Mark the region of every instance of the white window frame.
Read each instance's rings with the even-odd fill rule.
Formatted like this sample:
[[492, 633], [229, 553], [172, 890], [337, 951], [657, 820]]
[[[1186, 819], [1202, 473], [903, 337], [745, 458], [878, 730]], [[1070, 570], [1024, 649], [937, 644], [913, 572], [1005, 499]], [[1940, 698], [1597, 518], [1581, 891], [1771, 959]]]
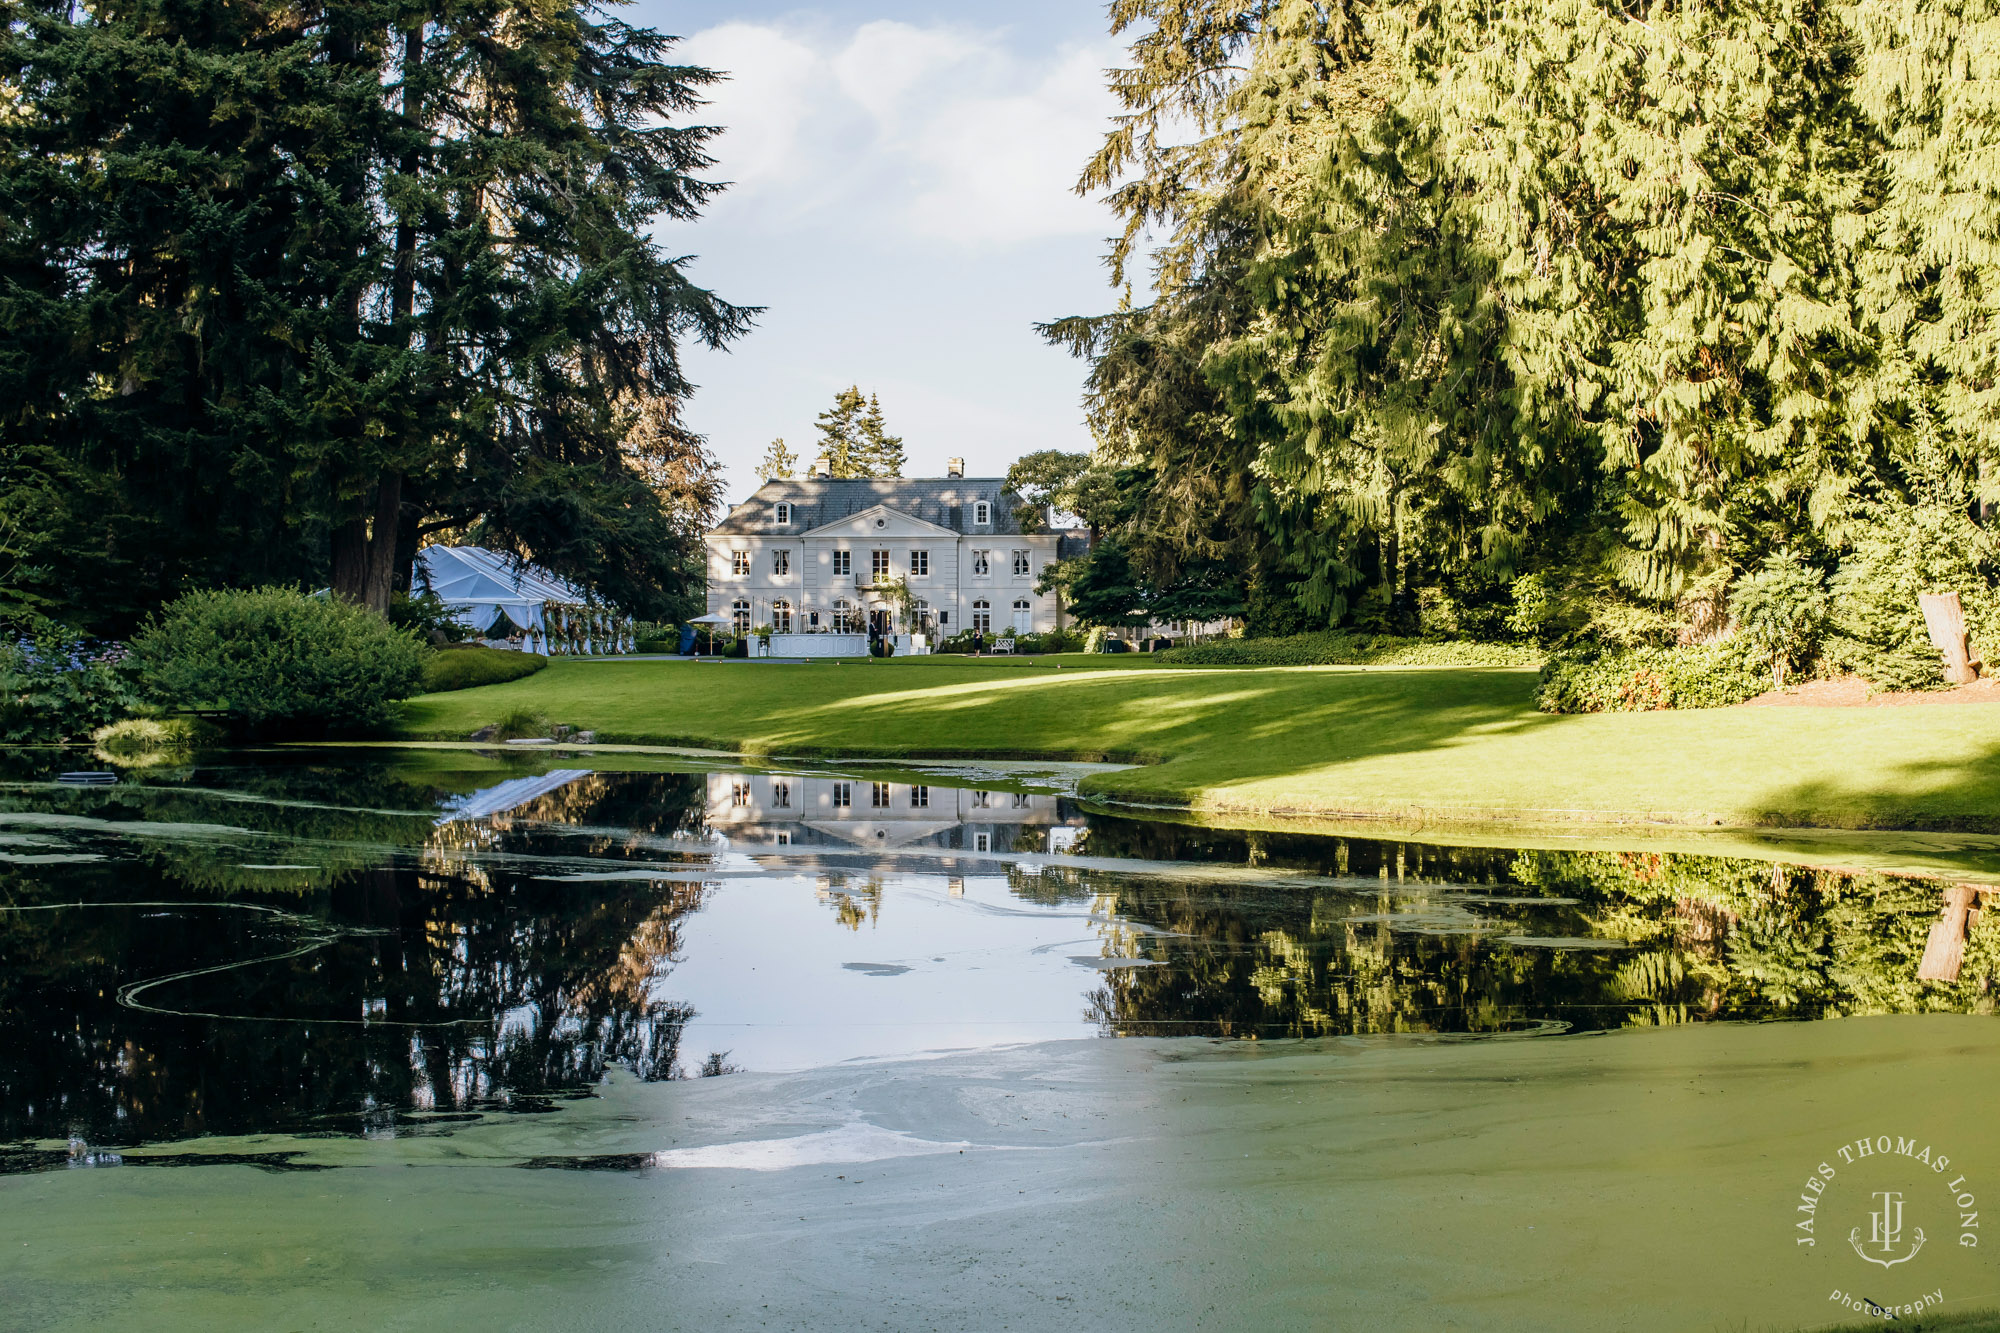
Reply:
[[893, 577], [893, 568], [890, 550], [876, 548], [871, 550], [871, 578], [877, 581], [885, 581]]
[[1016, 578], [1026, 577], [1032, 575], [1032, 564], [1030, 551], [1024, 550], [1016, 550], [1012, 552], [1013, 573]]
[[910, 806], [914, 809], [923, 809], [928, 808], [930, 801], [929, 789], [927, 785], [913, 785], [910, 789]]
[[975, 577], [983, 577], [990, 576], [990, 552], [986, 550], [973, 550], [972, 573]]
[[737, 598], [732, 604], [731, 612], [733, 629], [740, 636], [748, 634], [752, 622], [752, 605], [747, 598]]
[[909, 554], [909, 571], [911, 577], [926, 577], [930, 576], [929, 561], [929, 552], [925, 550], [913, 550]]
[[832, 552], [833, 576], [840, 577], [848, 575], [851, 571], [851, 551], [844, 549], [837, 549]]
[[843, 597], [835, 602], [832, 609], [833, 627], [834, 633], [856, 633], [861, 632], [856, 626], [862, 614], [861, 609]]
[[774, 507], [774, 523], [781, 525], [788, 525], [791, 521], [791, 506], [787, 503], [779, 502]]
[[789, 600], [779, 599], [772, 603], [771, 622], [775, 633], [792, 633], [793, 610]]
[[980, 853], [987, 853], [991, 851], [991, 834], [987, 832], [977, 832], [974, 836], [974, 851]]
[[786, 578], [789, 574], [789, 550], [784, 548], [773, 550], [773, 565], [772, 572], [774, 578]]
[[831, 784], [832, 788], [831, 798], [834, 808], [841, 809], [851, 808], [852, 802], [851, 782], [843, 781], [837, 781]]
[[749, 550], [741, 548], [735, 548], [731, 550], [732, 562], [731, 569], [732, 577], [747, 577], [751, 571], [752, 556]]
[[992, 634], [992, 620], [990, 603], [982, 599], [973, 601], [971, 613], [971, 628], [976, 633]]
[[891, 783], [876, 782], [872, 784], [871, 799], [871, 809], [886, 809], [891, 807], [892, 799]]
[[791, 791], [789, 781], [778, 781], [772, 785], [773, 808], [790, 808], [790, 799]]
[[1013, 615], [1012, 628], [1015, 633], [1032, 633], [1034, 609], [1033, 603], [1025, 598], [1016, 598], [1011, 608]]
[[991, 792], [976, 789], [972, 794], [972, 807], [981, 809], [989, 808]]
[[988, 526], [991, 522], [991, 504], [986, 501], [977, 501], [974, 507], [974, 522], [976, 526]]
[[749, 783], [745, 781], [736, 781], [731, 783], [731, 808], [747, 808], [751, 802], [751, 792]]

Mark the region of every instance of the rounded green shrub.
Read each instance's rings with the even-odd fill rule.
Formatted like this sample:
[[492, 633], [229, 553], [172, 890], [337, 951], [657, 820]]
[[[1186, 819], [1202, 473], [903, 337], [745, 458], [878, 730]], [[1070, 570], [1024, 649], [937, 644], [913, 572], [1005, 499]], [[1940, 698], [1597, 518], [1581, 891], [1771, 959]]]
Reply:
[[446, 692], [515, 680], [541, 671], [549, 660], [543, 655], [468, 645], [458, 645], [434, 652], [425, 660], [423, 687], [425, 693]]
[[396, 629], [372, 611], [325, 596], [311, 596], [292, 589], [272, 588], [190, 592], [166, 607], [130, 642], [131, 660], [148, 695], [175, 709], [217, 709], [236, 722], [256, 729], [367, 730], [393, 722], [396, 702], [423, 688], [425, 651], [413, 633]]

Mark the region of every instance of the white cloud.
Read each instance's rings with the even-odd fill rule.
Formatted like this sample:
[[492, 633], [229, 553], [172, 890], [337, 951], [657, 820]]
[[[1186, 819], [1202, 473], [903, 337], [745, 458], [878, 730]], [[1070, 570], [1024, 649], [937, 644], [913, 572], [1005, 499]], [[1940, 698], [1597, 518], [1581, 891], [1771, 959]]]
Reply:
[[782, 23], [728, 23], [690, 37], [684, 58], [730, 73], [702, 117], [726, 129], [715, 145], [717, 175], [734, 183], [709, 213], [713, 223], [765, 233], [865, 234], [985, 249], [1054, 237], [1106, 235], [1112, 224], [1102, 204], [1071, 192], [1079, 169], [1100, 143], [1113, 107], [1101, 71], [1116, 58], [1111, 47], [1073, 45], [1026, 55], [1008, 49], [995, 33], [881, 20], [846, 32]]

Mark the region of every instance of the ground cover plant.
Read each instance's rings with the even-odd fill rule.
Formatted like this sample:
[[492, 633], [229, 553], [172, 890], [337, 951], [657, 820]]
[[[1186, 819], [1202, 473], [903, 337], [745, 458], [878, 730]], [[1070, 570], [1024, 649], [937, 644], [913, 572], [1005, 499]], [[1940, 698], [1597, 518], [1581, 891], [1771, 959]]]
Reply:
[[1083, 795], [1233, 812], [1273, 812], [1466, 823], [1496, 820], [1570, 824], [1609, 820], [1900, 828], [1990, 828], [2000, 807], [2000, 707], [1963, 703], [1904, 709], [1749, 709], [1553, 715], [1536, 710], [1537, 673], [1527, 669], [1158, 667], [1144, 657], [1079, 654], [1014, 660], [946, 657], [840, 662], [564, 662], [519, 681], [409, 701], [400, 735], [461, 741], [516, 709], [559, 718], [608, 742], [702, 745], [762, 755], [904, 758], [975, 756], [1131, 760], [1144, 766], [1085, 778]]
[[1602, 652], [1586, 650], [1553, 656], [1544, 664], [1536, 697], [1540, 708], [1550, 713], [1580, 713], [1729, 707], [1756, 696], [1772, 686], [1772, 677], [1749, 645], [1731, 641], [1726, 643]]

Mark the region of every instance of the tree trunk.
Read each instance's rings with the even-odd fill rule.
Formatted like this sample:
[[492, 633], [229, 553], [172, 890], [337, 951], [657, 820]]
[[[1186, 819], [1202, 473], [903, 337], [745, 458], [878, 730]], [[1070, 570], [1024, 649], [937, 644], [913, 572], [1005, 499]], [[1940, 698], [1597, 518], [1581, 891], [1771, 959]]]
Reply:
[[1971, 658], [1969, 638], [1959, 595], [1953, 592], [1941, 594], [1918, 594], [1919, 606], [1925, 618], [1929, 637], [1944, 658], [1944, 678], [1953, 684], [1967, 684], [1979, 678], [1981, 664]]
[[333, 540], [333, 593], [341, 598], [386, 615], [391, 600], [401, 518], [402, 476], [396, 473], [384, 473], [376, 484], [368, 516], [353, 518], [334, 531]]

